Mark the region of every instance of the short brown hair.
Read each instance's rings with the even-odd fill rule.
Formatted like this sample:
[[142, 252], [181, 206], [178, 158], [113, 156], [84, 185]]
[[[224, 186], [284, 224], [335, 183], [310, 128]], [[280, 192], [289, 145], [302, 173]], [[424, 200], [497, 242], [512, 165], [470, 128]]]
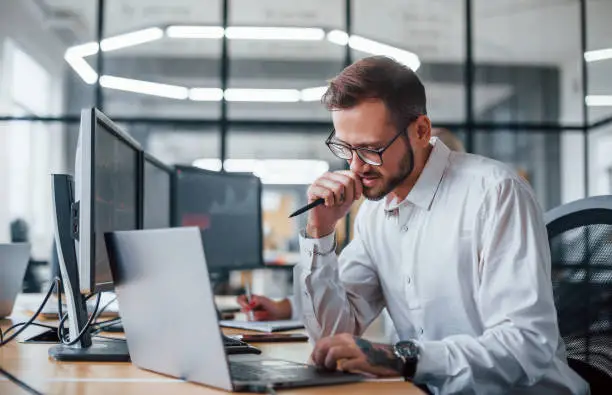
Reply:
[[382, 56], [373, 56], [361, 59], [346, 68], [337, 76], [330, 81], [328, 88], [322, 97], [322, 102], [328, 110], [335, 110], [351, 108], [366, 100], [379, 99], [385, 104], [391, 116], [391, 120], [398, 128], [407, 127], [409, 122], [413, 120], [418, 116], [426, 114], [426, 97], [424, 87], [417, 75], [408, 67], [388, 57]]

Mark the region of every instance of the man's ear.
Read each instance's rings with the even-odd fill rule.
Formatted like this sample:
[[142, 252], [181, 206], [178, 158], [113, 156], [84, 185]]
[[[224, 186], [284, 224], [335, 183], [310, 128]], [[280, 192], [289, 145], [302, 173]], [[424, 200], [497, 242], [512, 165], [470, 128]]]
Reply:
[[422, 115], [413, 122], [408, 131], [410, 138], [412, 144], [418, 147], [424, 147], [428, 145], [431, 138], [431, 121], [426, 115]]

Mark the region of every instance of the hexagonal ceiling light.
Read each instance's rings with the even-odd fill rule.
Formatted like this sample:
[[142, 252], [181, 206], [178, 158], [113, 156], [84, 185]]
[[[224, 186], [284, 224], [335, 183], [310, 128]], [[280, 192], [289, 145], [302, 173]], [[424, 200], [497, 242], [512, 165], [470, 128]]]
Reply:
[[[415, 71], [420, 67], [420, 61], [417, 55], [409, 51], [395, 47], [357, 35], [350, 35], [340, 30], [332, 30], [327, 32], [321, 28], [283, 27], [258, 27], [238, 26], [225, 28], [217, 26], [171, 25], [164, 28], [152, 27], [103, 39], [100, 43], [90, 42], [68, 48], [63, 58], [86, 84], [94, 84], [98, 79], [98, 75], [84, 58], [97, 54], [100, 50], [108, 52], [139, 45], [167, 37], [173, 39], [220, 39], [224, 36], [231, 40], [278, 40], [301, 41], [321, 41], [326, 38], [331, 43], [342, 46], [348, 46], [355, 50], [375, 55], [385, 55], [393, 58]], [[224, 91], [218, 88], [185, 87], [107, 75], [99, 76], [101, 86], [105, 88], [180, 100], [205, 101], [221, 101], [224, 97], [226, 101], [247, 102], [306, 102], [319, 100], [328, 87], [315, 87], [303, 89], [253, 89], [229, 88]]]

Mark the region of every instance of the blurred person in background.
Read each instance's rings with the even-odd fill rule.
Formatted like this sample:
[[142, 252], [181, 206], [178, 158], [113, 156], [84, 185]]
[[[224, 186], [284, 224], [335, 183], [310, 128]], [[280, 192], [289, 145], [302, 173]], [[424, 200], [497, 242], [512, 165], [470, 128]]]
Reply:
[[462, 153], [466, 152], [463, 144], [461, 140], [454, 134], [450, 130], [443, 128], [432, 128], [431, 133], [432, 137], [436, 137], [439, 139], [452, 151], [458, 152], [462, 152]]

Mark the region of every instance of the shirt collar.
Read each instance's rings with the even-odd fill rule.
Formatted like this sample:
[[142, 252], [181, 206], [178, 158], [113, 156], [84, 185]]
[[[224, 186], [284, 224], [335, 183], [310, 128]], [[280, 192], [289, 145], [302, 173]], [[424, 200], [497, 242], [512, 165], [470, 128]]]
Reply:
[[426, 210], [430, 209], [432, 203], [447, 166], [451, 150], [437, 138], [433, 137], [430, 142], [433, 146], [431, 153], [425, 166], [415, 185], [404, 200], [399, 202], [394, 198], [388, 197], [385, 204], [385, 211], [389, 214], [395, 211], [409, 202]]

